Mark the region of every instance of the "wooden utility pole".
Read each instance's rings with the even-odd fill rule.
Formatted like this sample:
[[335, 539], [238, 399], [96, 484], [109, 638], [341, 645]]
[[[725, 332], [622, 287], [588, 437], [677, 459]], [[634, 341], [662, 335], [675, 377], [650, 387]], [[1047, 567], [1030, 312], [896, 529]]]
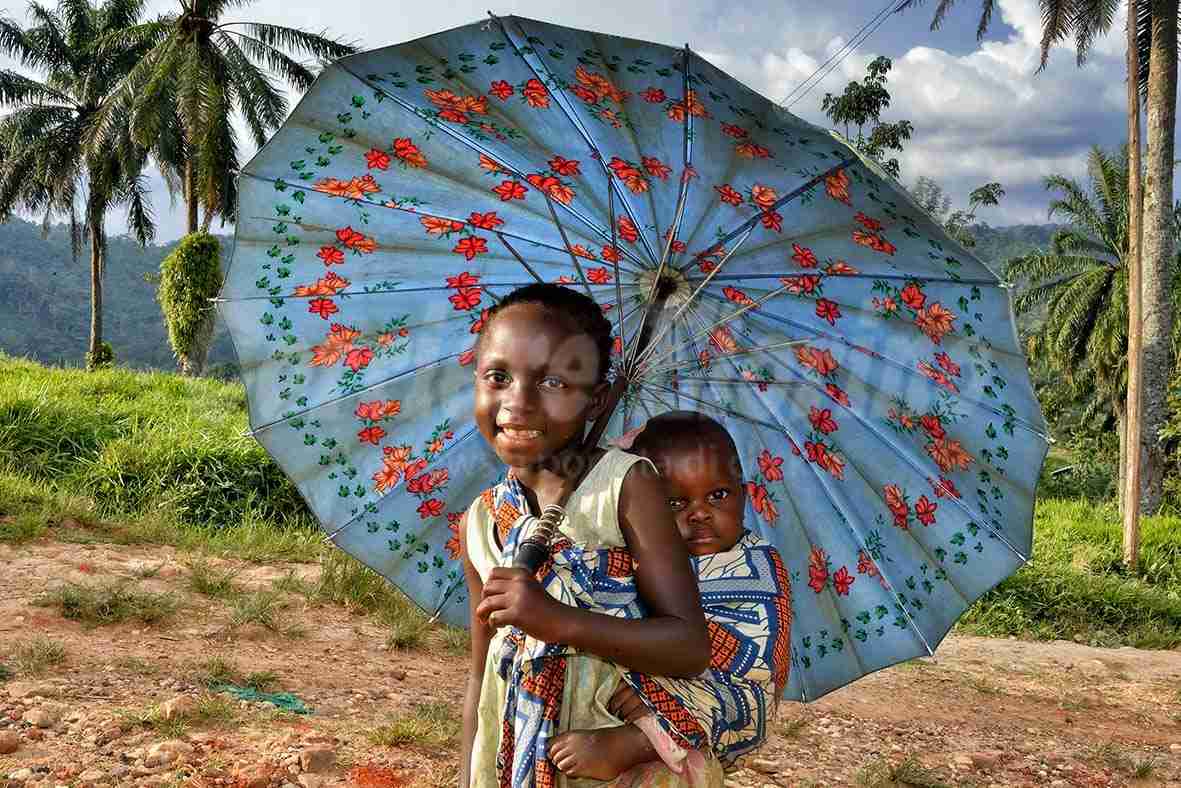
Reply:
[[1138, 562], [1139, 528], [1141, 496], [1140, 483], [1141, 447], [1141, 363], [1143, 339], [1142, 328], [1142, 266], [1141, 262], [1142, 210], [1139, 75], [1137, 36], [1137, 14], [1138, 0], [1129, 0], [1127, 30], [1128, 150], [1128, 247], [1127, 258], [1128, 280], [1128, 339], [1127, 354], [1128, 376], [1125, 425], [1126, 464], [1123, 521], [1123, 558], [1127, 570], [1135, 572]]

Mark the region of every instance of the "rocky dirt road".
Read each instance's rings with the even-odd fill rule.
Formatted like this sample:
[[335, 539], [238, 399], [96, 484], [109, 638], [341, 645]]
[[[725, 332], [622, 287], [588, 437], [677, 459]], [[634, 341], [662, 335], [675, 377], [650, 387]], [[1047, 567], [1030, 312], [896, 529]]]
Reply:
[[[189, 556], [166, 547], [38, 542], [0, 549], [0, 786], [289, 786], [453, 786], [457, 720], [466, 668], [462, 639], [443, 631], [431, 631], [411, 650], [387, 644], [388, 627], [336, 605], [310, 602], [296, 581], [314, 582], [318, 566], [211, 562], [206, 568], [233, 569], [239, 593], [233, 600], [195, 592]], [[1076, 644], [952, 637], [941, 646], [936, 660], [921, 660], [878, 673], [806, 707], [783, 704], [769, 745], [728, 778], [734, 786], [1181, 786], [1181, 652], [1094, 649]], [[57, 605], [38, 605], [38, 599], [68, 583], [124, 589], [133, 595], [120, 602], [150, 618], [173, 604], [176, 610], [159, 624], [134, 620], [95, 626], [62, 617], [87, 601], [59, 594]], [[313, 710], [307, 715], [209, 689], [227, 684], [291, 694]]]

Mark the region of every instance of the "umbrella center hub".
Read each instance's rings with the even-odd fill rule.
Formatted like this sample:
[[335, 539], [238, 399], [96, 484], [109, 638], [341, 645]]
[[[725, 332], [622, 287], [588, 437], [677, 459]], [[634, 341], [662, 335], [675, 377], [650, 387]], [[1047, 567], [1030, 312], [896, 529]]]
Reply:
[[655, 302], [662, 302], [669, 306], [679, 306], [688, 301], [691, 295], [691, 288], [684, 274], [675, 270], [667, 269], [657, 278], [657, 271], [646, 271], [639, 275], [640, 291], [646, 297], [651, 296], [651, 300]]

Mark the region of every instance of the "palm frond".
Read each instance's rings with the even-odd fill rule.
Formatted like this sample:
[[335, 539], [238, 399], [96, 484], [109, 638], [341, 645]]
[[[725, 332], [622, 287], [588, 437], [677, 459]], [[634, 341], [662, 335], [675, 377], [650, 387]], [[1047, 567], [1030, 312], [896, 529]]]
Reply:
[[265, 73], [256, 68], [243, 53], [231, 36], [218, 32], [221, 42], [221, 50], [225, 57], [228, 71], [239, 98], [237, 104], [248, 124], [257, 146], [261, 147], [266, 141], [268, 132], [278, 128], [287, 115], [287, 102], [283, 94]]
[[0, 105], [21, 105], [33, 102], [41, 104], [48, 103], [73, 104], [71, 97], [49, 86], [14, 71], [5, 69], [0, 71]]
[[[1085, 62], [1095, 40], [1111, 28], [1115, 20], [1115, 15], [1123, 3], [1118, 0], [1076, 0], [1068, 5], [1073, 5], [1070, 21], [1075, 35], [1076, 57], [1076, 64], [1081, 67]], [[1043, 63], [1044, 65], [1047, 53], [1043, 50]]]
[[315, 79], [315, 74], [311, 70], [278, 49], [237, 31], [225, 31], [238, 42], [243, 52], [250, 58], [264, 67], [278, 74], [286, 81], [301, 91], [307, 90]]
[[17, 59], [27, 65], [30, 54], [24, 32], [20, 25], [4, 15], [0, 15], [0, 54]]
[[325, 61], [338, 59], [355, 53], [359, 50], [355, 44], [330, 37], [323, 31], [316, 33], [290, 27], [265, 23], [244, 23], [245, 33], [268, 46], [296, 53], [304, 53]]
[[152, 208], [149, 195], [150, 191], [146, 177], [141, 175], [128, 181], [117, 196], [119, 202], [125, 203], [128, 209], [127, 220], [128, 226], [142, 247], [153, 241], [155, 237], [155, 226]]

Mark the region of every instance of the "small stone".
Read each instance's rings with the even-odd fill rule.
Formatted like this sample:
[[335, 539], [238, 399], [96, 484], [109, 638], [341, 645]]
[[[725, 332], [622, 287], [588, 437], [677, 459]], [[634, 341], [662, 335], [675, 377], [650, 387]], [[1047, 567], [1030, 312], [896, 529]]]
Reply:
[[168, 720], [180, 718], [186, 716], [192, 712], [195, 706], [195, 701], [191, 696], [185, 695], [179, 695], [167, 701], [161, 705], [160, 710], [164, 719]]
[[20, 747], [20, 740], [18, 735], [12, 731], [0, 731], [0, 755], [6, 755], [14, 752]]
[[56, 697], [57, 693], [57, 689], [54, 685], [44, 682], [19, 681], [8, 684], [6, 688], [9, 696], [15, 699], [19, 699], [35, 697], [43, 697], [47, 698]]
[[964, 754], [954, 756], [953, 761], [954, 766], [967, 769], [973, 767], [973, 760], [971, 756]]
[[324, 778], [318, 775], [305, 773], [298, 776], [297, 781], [302, 788], [322, 788], [324, 780]]
[[106, 778], [106, 774], [102, 770], [95, 768], [91, 768], [80, 773], [77, 777], [78, 782], [83, 786], [92, 786], [102, 781]]
[[407, 674], [405, 670], [395, 669], [390, 672], [390, 677], [397, 681], [402, 681], [406, 679]]
[[300, 761], [303, 771], [316, 773], [328, 771], [334, 765], [336, 754], [332, 748], [326, 747], [307, 747], [300, 754]]
[[46, 729], [51, 728], [59, 722], [61, 714], [61, 710], [52, 706], [40, 706], [27, 711], [23, 716], [24, 721], [39, 728]]
[[182, 740], [170, 740], [152, 745], [148, 750], [144, 759], [145, 766], [150, 768], [172, 764], [195, 752], [193, 746]]
[[1170, 752], [1181, 752], [1181, 743], [1173, 743], [1169, 745]]
[[41, 741], [45, 736], [44, 732], [38, 728], [31, 728], [26, 730], [24, 734], [26, 739], [30, 741]]
[[777, 774], [781, 769], [780, 763], [764, 758], [753, 758], [745, 764], [746, 768], [765, 774]]
[[1004, 753], [998, 751], [974, 752], [970, 757], [971, 765], [977, 769], [988, 770], [996, 767], [1002, 758]]
[[130, 773], [130, 768], [124, 764], [119, 763], [112, 766], [109, 770], [109, 775], [113, 778], [120, 779], [126, 776]]
[[8, 774], [8, 779], [21, 782], [22, 783], [30, 780], [34, 778], [34, 772], [29, 768], [22, 768]]
[[270, 783], [273, 769], [267, 764], [261, 763], [238, 770], [235, 781], [235, 785], [241, 788], [267, 788]]

